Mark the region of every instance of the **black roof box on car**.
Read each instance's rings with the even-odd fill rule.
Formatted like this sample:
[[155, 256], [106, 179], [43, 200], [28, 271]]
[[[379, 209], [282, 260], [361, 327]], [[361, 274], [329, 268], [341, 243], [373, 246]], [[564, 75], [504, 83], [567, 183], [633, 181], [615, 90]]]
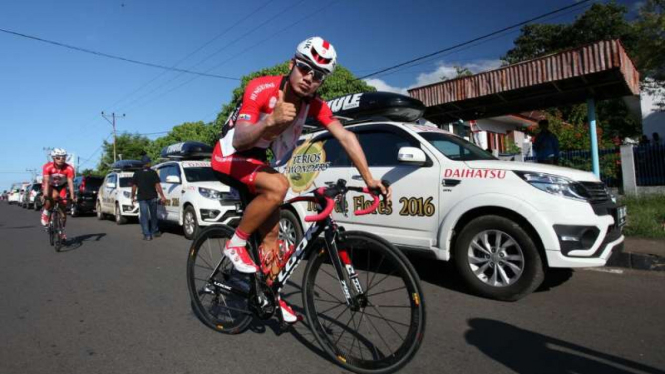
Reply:
[[390, 92], [367, 92], [347, 95], [336, 98], [327, 102], [332, 111], [335, 116], [344, 122], [351, 120], [358, 120], [368, 118], [380, 117], [394, 121], [407, 122], [414, 122], [422, 117], [426, 107], [422, 102], [414, 98], [407, 96]]
[[192, 141], [187, 141], [185, 142], [176, 143], [163, 148], [160, 155], [161, 158], [183, 160], [198, 160], [212, 157], [213, 147], [204, 143]]
[[115, 171], [129, 171], [141, 169], [143, 166], [143, 162], [142, 162], [138, 160], [120, 160], [115, 162], [111, 165], [111, 169]]

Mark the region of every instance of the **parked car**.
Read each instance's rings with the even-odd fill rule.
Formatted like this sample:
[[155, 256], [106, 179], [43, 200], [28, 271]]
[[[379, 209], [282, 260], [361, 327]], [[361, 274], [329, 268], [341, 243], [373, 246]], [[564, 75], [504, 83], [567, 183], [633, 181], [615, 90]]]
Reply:
[[41, 210], [43, 206], [43, 191], [41, 188], [35, 195], [33, 206], [34, 210], [37, 211]]
[[86, 213], [94, 212], [96, 204], [98, 191], [103, 183], [104, 179], [103, 177], [95, 176], [79, 176], [74, 179], [74, 193], [76, 198], [76, 202], [71, 204], [70, 213], [72, 217], [76, 217]]
[[42, 184], [38, 182], [30, 184], [26, 187], [26, 193], [23, 194], [23, 198], [20, 205], [25, 209], [29, 209], [33, 207], [36, 195], [41, 191]]
[[[611, 254], [623, 246], [622, 230], [626, 215], [625, 207], [618, 205], [604, 184], [592, 173], [557, 166], [496, 160], [492, 155], [452, 133], [416, 122], [425, 106], [417, 100], [401, 95], [379, 92], [346, 96], [328, 103], [337, 116], [364, 119], [346, 121], [346, 127], [358, 137], [374, 177], [390, 181], [393, 189], [392, 203], [381, 205], [373, 215], [354, 216], [353, 211], [369, 206], [367, 195], [351, 192], [337, 204], [333, 215], [336, 221], [348, 230], [360, 229], [372, 232], [390, 241], [402, 249], [421, 253], [443, 261], [452, 261], [467, 284], [478, 295], [501, 300], [517, 300], [536, 289], [549, 269], [604, 266]], [[363, 185], [362, 179], [337, 140], [327, 132], [317, 131], [301, 137], [301, 144], [281, 168], [291, 184], [287, 199], [339, 179], [347, 180], [349, 185]], [[314, 203], [296, 203], [286, 208], [296, 219], [292, 226], [307, 227], [303, 218], [317, 210]]]
[[174, 223], [183, 227], [184, 236], [188, 239], [193, 239], [201, 227], [224, 223], [228, 224], [237, 219], [236, 206], [238, 202], [238, 196], [232, 193], [230, 187], [222, 183], [215, 177], [210, 161], [202, 160], [210, 157], [213, 148], [203, 143], [193, 142], [184, 142], [165, 147], [161, 153], [162, 159], [169, 160], [153, 166], [159, 175], [162, 188], [167, 200], [166, 204], [159, 207], [158, 215], [160, 220]]
[[18, 204], [19, 200], [21, 187], [22, 183], [14, 183], [10, 189], [9, 191], [8, 198], [8, 203], [11, 204]]
[[96, 202], [96, 214], [98, 219], [103, 219], [108, 215], [113, 216], [116, 224], [120, 225], [125, 224], [130, 217], [138, 217], [138, 205], [133, 205], [131, 199], [132, 178], [135, 170], [140, 169], [143, 164], [137, 160], [123, 160], [115, 162], [112, 166], [112, 171], [105, 176], [103, 182], [98, 191]]

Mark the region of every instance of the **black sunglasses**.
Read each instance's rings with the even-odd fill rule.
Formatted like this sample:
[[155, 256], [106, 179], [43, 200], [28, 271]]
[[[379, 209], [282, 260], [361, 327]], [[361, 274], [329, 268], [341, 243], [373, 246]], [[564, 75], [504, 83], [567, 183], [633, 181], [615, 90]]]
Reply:
[[311, 72], [313, 72], [313, 79], [318, 82], [322, 82], [327, 76], [327, 74], [321, 71], [314, 68], [305, 62], [297, 59], [295, 61], [296, 68], [297, 67], [303, 75], [307, 75]]

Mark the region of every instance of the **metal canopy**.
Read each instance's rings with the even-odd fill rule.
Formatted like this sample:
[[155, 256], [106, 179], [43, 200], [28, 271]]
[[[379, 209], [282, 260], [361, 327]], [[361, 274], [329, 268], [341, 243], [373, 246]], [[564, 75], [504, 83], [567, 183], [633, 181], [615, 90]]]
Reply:
[[427, 107], [424, 117], [432, 122], [441, 124], [460, 120], [467, 120], [492, 117], [567, 104], [582, 103], [590, 99], [604, 99], [635, 95], [639, 95], [639, 74], [619, 40], [612, 40], [599, 42], [478, 74], [408, 90], [411, 96], [422, 101]]

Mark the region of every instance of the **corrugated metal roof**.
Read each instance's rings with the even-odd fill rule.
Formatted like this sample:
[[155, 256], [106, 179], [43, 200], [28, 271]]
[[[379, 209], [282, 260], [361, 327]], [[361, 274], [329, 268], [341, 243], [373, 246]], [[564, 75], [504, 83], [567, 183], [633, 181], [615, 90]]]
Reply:
[[408, 90], [410, 95], [420, 100], [429, 108], [425, 116], [429, 119], [439, 117], [437, 123], [446, 120], [482, 118], [584, 101], [589, 97], [601, 99], [639, 94], [639, 74], [619, 40], [603, 41], [507, 66], [495, 70]]

